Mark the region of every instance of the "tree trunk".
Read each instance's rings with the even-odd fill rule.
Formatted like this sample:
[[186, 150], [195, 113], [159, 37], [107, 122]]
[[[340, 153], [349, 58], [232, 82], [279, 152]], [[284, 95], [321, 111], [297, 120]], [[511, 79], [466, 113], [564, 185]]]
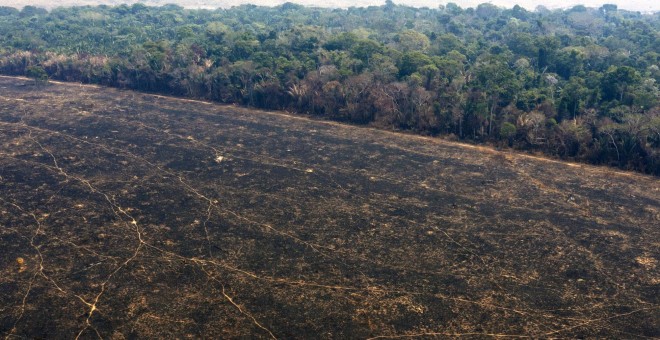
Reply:
[[490, 136], [492, 132], [492, 125], [494, 109], [495, 105], [494, 100], [491, 104], [490, 112], [489, 117], [489, 126], [488, 135]]

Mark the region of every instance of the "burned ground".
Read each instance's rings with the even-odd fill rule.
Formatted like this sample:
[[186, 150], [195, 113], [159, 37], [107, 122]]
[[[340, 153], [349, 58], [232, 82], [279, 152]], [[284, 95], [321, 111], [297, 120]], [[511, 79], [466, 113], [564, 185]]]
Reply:
[[35, 88], [22, 79], [0, 77], [0, 332], [8, 338], [181, 338], [186, 337], [365, 338], [470, 336], [477, 338], [500, 336], [543, 338], [639, 338], [660, 336], [659, 268], [660, 185], [656, 178], [582, 165], [564, 163], [435, 140], [284, 115], [111, 89], [62, 84]]

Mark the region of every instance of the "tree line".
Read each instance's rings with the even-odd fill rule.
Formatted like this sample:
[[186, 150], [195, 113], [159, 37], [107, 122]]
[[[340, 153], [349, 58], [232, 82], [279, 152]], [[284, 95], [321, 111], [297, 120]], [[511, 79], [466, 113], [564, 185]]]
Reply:
[[660, 13], [650, 14], [620, 10], [613, 4], [591, 9], [580, 5], [566, 10], [549, 10], [540, 6], [533, 12], [517, 6], [507, 9], [488, 4], [466, 9], [452, 3], [432, 9], [401, 6], [388, 1], [382, 6], [342, 9], [311, 8], [289, 3], [274, 7], [240, 6], [229, 9], [193, 10], [171, 5], [150, 8], [141, 4], [132, 5], [58, 8], [51, 11], [29, 6], [20, 10], [0, 6], [0, 66], [0, 73], [107, 85], [138, 90], [321, 116], [335, 120], [516, 148], [573, 160], [614, 166], [660, 175]]

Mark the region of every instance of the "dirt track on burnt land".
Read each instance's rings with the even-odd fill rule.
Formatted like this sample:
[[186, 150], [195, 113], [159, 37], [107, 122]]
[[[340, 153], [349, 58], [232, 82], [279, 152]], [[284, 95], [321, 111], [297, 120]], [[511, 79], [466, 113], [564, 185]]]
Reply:
[[232, 107], [73, 84], [53, 84], [37, 89], [24, 79], [1, 77], [0, 88], [0, 334], [8, 338], [184, 338], [395, 338], [400, 337], [639, 338], [660, 336], [660, 251], [660, 184], [657, 178], [582, 165], [569, 164], [429, 139]]

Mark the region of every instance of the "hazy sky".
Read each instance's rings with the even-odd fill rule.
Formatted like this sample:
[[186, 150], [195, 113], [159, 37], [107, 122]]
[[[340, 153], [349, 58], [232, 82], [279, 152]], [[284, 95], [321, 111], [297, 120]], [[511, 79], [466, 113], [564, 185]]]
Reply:
[[[550, 9], [559, 8], [569, 8], [578, 4], [582, 4], [588, 7], [599, 7], [606, 3], [616, 4], [619, 8], [638, 11], [660, 11], [660, 0], [489, 0], [392, 0], [396, 4], [404, 4], [419, 7], [423, 6], [433, 8], [437, 7], [440, 4], [445, 4], [449, 2], [453, 2], [464, 8], [471, 7], [475, 7], [482, 2], [491, 3], [495, 5], [510, 8], [517, 4], [529, 10], [534, 10], [537, 6], [542, 5]], [[309, 5], [316, 5], [337, 7], [360, 6], [378, 5], [383, 4], [386, 0], [326, 0], [322, 1], [318, 0], [294, 0], [293, 2]], [[273, 3], [273, 0], [255, 0], [254, 3], [263, 4]], [[280, 1], [282, 3], [287, 1]]]
[[[643, 12], [660, 11], [660, 0], [489, 0], [392, 0], [397, 4], [405, 4], [419, 7], [423, 6], [434, 8], [441, 4], [453, 2], [464, 8], [475, 7], [480, 3], [487, 2], [500, 6], [509, 8], [517, 4], [530, 10], [534, 10], [539, 4], [551, 9], [558, 8], [567, 8], [579, 4], [589, 7], [599, 7], [605, 3], [617, 4], [619, 8]], [[214, 8], [221, 7], [226, 8], [236, 5], [247, 3], [272, 6], [287, 2], [287, 0], [140, 0], [17, 0], [0, 0], [0, 5], [11, 6], [20, 8], [26, 5], [35, 5], [50, 8], [59, 6], [104, 4], [115, 5], [122, 3], [130, 4], [140, 2], [150, 5], [160, 5], [168, 3], [176, 3], [186, 7], [195, 8]], [[288, 0], [292, 2], [310, 6], [338, 7], [381, 5], [386, 0]]]

